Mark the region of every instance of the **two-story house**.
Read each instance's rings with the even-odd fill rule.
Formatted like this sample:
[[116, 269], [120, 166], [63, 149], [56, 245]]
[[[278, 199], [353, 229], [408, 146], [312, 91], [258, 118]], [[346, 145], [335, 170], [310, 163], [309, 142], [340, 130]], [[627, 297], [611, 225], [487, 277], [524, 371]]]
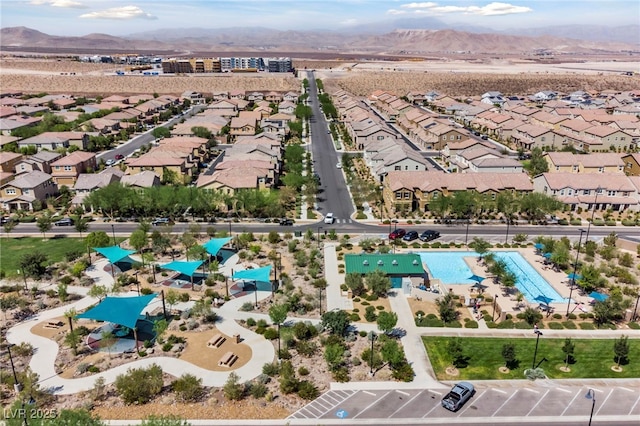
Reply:
[[0, 201], [4, 210], [10, 211], [23, 210], [32, 211], [34, 208], [34, 202], [39, 201], [46, 204], [47, 199], [54, 196], [59, 191], [50, 174], [39, 171], [32, 171], [20, 175], [13, 180], [5, 184], [0, 187]]
[[92, 172], [96, 170], [97, 166], [96, 159], [96, 155], [92, 153], [81, 151], [76, 151], [51, 163], [52, 177], [57, 186], [60, 187], [64, 185], [68, 187], [71, 187], [75, 185], [78, 176], [82, 173]]

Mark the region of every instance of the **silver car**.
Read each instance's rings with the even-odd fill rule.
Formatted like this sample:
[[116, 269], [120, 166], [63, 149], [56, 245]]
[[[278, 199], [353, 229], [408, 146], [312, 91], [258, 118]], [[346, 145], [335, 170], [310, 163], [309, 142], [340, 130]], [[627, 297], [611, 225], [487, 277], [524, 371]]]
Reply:
[[471, 398], [475, 391], [474, 387], [471, 383], [467, 382], [460, 382], [455, 384], [448, 394], [442, 399], [441, 404], [443, 407], [451, 411], [455, 412], [461, 407]]

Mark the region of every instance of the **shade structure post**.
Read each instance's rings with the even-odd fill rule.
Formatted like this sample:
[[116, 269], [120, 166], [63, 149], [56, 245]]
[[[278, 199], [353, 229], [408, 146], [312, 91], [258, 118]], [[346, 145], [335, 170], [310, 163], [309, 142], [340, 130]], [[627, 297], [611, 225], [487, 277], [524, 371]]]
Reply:
[[138, 340], [137, 327], [134, 327], [133, 329], [135, 342], [136, 352], [139, 352], [139, 344]]
[[161, 290], [162, 302], [164, 319], [167, 320], [168, 318], [166, 308], [165, 297], [164, 290]]

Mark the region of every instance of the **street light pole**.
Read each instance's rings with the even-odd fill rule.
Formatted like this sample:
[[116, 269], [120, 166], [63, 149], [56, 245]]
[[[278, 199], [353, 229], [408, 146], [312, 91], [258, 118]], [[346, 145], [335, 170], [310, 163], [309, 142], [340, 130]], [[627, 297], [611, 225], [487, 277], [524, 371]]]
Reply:
[[593, 389], [589, 389], [586, 395], [585, 396], [586, 399], [590, 399], [592, 400], [592, 404], [589, 422], [587, 426], [591, 426], [594, 411], [596, 399], [595, 395], [595, 391]]
[[589, 236], [590, 228], [594, 219], [595, 212], [597, 207], [597, 201], [599, 193], [602, 189], [603, 188], [598, 187], [596, 190], [593, 209], [591, 217], [591, 219], [588, 224], [588, 228], [587, 228], [585, 241], [589, 241]]
[[11, 366], [14, 380], [14, 390], [15, 390], [17, 394], [21, 389], [21, 387], [18, 381], [17, 375], [16, 373], [14, 364], [11, 352], [11, 344], [8, 344], [7, 347], [8, 352]]
[[496, 305], [498, 297], [498, 295], [495, 295], [493, 302], [492, 322], [494, 322], [495, 313], [496, 309]]
[[507, 226], [505, 240], [505, 244], [509, 243], [508, 242], [509, 231], [510, 223], [510, 215], [507, 215], [506, 222], [507, 222]]
[[319, 287], [319, 313], [321, 317], [322, 315], [322, 287]]
[[570, 293], [567, 304], [567, 309], [566, 316], [569, 317], [571, 298], [573, 289], [575, 285], [575, 280], [580, 251], [582, 236], [585, 231], [582, 229], [580, 229], [580, 236], [578, 244], [576, 256], [573, 269], [573, 275], [571, 281], [570, 289]]
[[114, 224], [111, 224], [113, 240], [113, 244], [114, 246], [118, 245], [116, 243], [115, 231], [115, 227]]
[[532, 367], [532, 369], [535, 368], [537, 355], [539, 339], [542, 334], [543, 333], [539, 330], [537, 329], [533, 332], [537, 335], [536, 339], [536, 343], [533, 360]]

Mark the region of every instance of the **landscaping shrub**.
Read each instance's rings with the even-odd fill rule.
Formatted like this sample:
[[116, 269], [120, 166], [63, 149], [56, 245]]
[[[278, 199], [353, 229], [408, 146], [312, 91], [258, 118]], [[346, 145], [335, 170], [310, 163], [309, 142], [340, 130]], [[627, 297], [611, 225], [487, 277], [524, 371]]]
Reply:
[[[352, 313], [350, 316], [350, 320], [353, 322], [358, 322], [362, 319], [361, 318], [358, 313]], [[366, 335], [366, 332], [365, 333]]]
[[369, 322], [373, 322], [376, 321], [377, 317], [376, 313], [375, 312], [375, 307], [371, 306], [367, 306], [365, 314], [365, 320]]
[[458, 321], [452, 321], [444, 324], [445, 327], [454, 328], [462, 328], [462, 324]]
[[416, 319], [415, 324], [416, 322], [416, 326], [421, 327], [444, 327], [444, 323], [439, 319], [437, 317], [435, 318], [429, 318], [429, 316], [420, 319]]
[[511, 320], [506, 320], [497, 324], [497, 328], [500, 329], [511, 329], [515, 328], [514, 322]]
[[251, 396], [257, 399], [264, 397], [267, 393], [268, 389], [265, 384], [261, 383], [257, 382], [259, 383], [252, 383], [249, 392]]
[[154, 364], [146, 368], [129, 369], [126, 374], [118, 375], [115, 381], [115, 385], [117, 392], [126, 404], [145, 404], [161, 392], [163, 384], [162, 371], [161, 367], [156, 364]]
[[384, 306], [378, 305], [380, 306], [376, 306], [376, 309], [382, 311], [385, 309]]
[[548, 325], [549, 329], [558, 330], [563, 328], [562, 324], [558, 322], [549, 322]]
[[577, 329], [577, 326], [574, 322], [570, 321], [564, 321], [560, 324], [562, 324], [564, 328], [569, 329]]
[[554, 313], [556, 314], [553, 314], [553, 318], [556, 319], [562, 319], [562, 315], [558, 313]]
[[571, 312], [568, 316], [568, 319], [574, 320], [578, 318], [577, 317], [576, 314], [572, 313]]
[[162, 350], [165, 352], [169, 352], [173, 347], [173, 344], [169, 342], [165, 342], [162, 346]]
[[640, 329], [640, 324], [639, 324], [635, 322], [630, 322], [628, 325], [630, 329], [632, 329], [636, 330]]
[[359, 332], [359, 336], [362, 337], [367, 337], [367, 334], [369, 334], [365, 331], [364, 330], [360, 330]]
[[584, 330], [593, 330], [596, 328], [594, 324], [592, 323], [585, 322], [583, 323], [579, 323], [579, 327]]
[[515, 322], [514, 325], [516, 329], [531, 329], [531, 327], [528, 323], [524, 321], [519, 321], [521, 322]]
[[278, 375], [280, 371], [280, 365], [276, 362], [272, 362], [274, 363], [267, 363], [263, 365], [262, 369], [262, 373], [270, 377], [273, 377]]
[[186, 373], [172, 383], [172, 389], [177, 395], [179, 400], [183, 402], [194, 402], [200, 399], [204, 393], [204, 389], [202, 386], [202, 379], [190, 374]]
[[498, 327], [498, 324], [494, 323], [496, 322], [490, 321], [488, 322], [486, 322], [487, 327], [491, 329], [494, 329]]
[[252, 327], [256, 325], [256, 320], [253, 318], [248, 318], [246, 321], [247, 326]]
[[276, 329], [272, 328], [267, 328], [263, 334], [264, 338], [268, 340], [273, 340], [277, 338], [278, 337], [278, 333]]
[[465, 321], [465, 328], [475, 328], [477, 329], [479, 325], [478, 324], [476, 321], [471, 320], [469, 321]]
[[298, 374], [301, 376], [305, 376], [311, 373], [309, 371], [306, 367], [302, 366], [298, 368]]

